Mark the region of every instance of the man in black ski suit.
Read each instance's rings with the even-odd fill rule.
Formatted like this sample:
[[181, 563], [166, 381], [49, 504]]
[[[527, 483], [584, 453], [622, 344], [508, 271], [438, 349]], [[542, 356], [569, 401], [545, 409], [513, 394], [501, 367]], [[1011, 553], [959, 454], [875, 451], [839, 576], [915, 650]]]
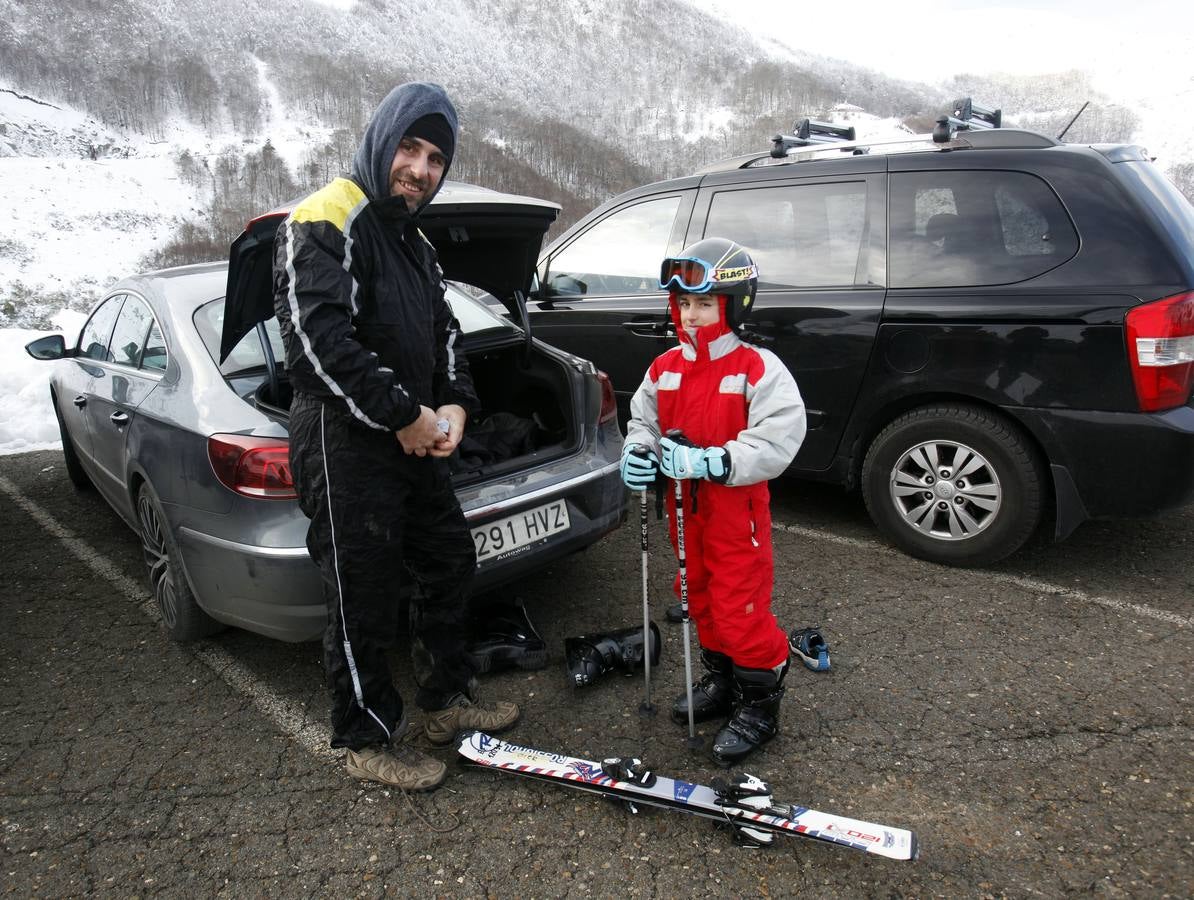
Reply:
[[476, 397], [461, 346], [460, 328], [449, 307], [435, 251], [417, 227], [418, 215], [439, 189], [454, 152], [458, 132], [456, 110], [438, 84], [410, 83], [397, 86], [374, 112], [354, 159], [350, 178], [338, 178], [298, 203], [279, 230], [275, 241], [274, 296], [294, 397], [290, 412], [290, 458], [301, 507], [311, 520], [306, 545], [321, 571], [328, 608], [323, 657], [332, 692], [332, 747], [346, 747], [348, 772], [410, 790], [432, 789], [443, 781], [446, 765], [400, 742], [408, 721], [386, 659], [398, 626], [400, 582], [412, 575], [423, 593], [416, 635], [431, 657], [431, 672], [415, 694], [430, 742], [447, 745], [461, 728], [498, 731], [515, 723], [520, 711], [514, 703], [481, 704], [473, 690], [462, 625], [475, 563], [473, 540], [449, 480], [447, 458], [458, 444]]

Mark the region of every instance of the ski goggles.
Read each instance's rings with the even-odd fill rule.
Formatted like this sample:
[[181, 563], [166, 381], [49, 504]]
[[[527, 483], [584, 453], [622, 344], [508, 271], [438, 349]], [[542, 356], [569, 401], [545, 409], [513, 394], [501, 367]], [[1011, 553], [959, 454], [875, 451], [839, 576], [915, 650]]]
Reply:
[[675, 288], [683, 292], [700, 293], [708, 291], [713, 285], [738, 282], [757, 276], [757, 267], [753, 265], [722, 268], [715, 268], [705, 261], [698, 258], [685, 258], [675, 257], [666, 259], [662, 264], [659, 285], [662, 290], [670, 290]]

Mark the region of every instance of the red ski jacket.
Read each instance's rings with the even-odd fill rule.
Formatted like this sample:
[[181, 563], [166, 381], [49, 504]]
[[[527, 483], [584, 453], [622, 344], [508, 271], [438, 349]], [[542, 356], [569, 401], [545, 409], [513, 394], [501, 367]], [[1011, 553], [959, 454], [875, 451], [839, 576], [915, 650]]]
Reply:
[[670, 298], [669, 306], [681, 344], [655, 358], [632, 401], [626, 442], [649, 447], [659, 454], [659, 437], [677, 427], [698, 447], [723, 446], [730, 455], [731, 469], [726, 485], [737, 486], [764, 482], [782, 473], [795, 457], [807, 431], [805, 407], [794, 378], [773, 352], [744, 342], [725, 322], [723, 303], [720, 321], [696, 329], [692, 336], [682, 327], [676, 302]]

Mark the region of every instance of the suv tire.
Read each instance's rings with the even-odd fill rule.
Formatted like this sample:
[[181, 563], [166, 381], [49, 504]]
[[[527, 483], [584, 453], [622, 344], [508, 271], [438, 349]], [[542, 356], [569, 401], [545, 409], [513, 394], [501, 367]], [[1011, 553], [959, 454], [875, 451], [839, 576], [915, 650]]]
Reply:
[[904, 551], [927, 560], [957, 566], [982, 566], [999, 560], [1021, 548], [1041, 521], [1044, 470], [1036, 452], [1022, 433], [1009, 421], [980, 407], [961, 404], [943, 404], [910, 410], [888, 424], [869, 447], [863, 464], [862, 485], [867, 509], [882, 534]]
[[143, 550], [153, 599], [162, 617], [162, 624], [171, 640], [181, 642], [193, 641], [221, 630], [223, 626], [205, 613], [198, 605], [181, 566], [181, 554], [155, 491], [146, 481], [138, 489], [136, 509]]

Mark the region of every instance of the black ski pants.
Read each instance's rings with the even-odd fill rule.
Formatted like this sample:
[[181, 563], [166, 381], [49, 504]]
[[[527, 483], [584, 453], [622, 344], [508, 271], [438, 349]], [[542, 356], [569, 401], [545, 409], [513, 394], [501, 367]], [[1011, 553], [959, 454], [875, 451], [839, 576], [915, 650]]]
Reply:
[[444, 708], [457, 693], [467, 693], [473, 671], [465, 653], [464, 618], [475, 565], [475, 553], [470, 531], [450, 483], [447, 460], [405, 454], [393, 433], [370, 429], [354, 421], [348, 412], [296, 391], [290, 412], [290, 459], [301, 508], [310, 519], [306, 546], [321, 572], [329, 616], [323, 642], [325, 668], [332, 692], [332, 746], [356, 749], [388, 741], [402, 720], [403, 702], [392, 678], [387, 655], [395, 642], [400, 613], [400, 588], [410, 576], [417, 582], [421, 596], [415, 635], [430, 657], [430, 674], [417, 691], [414, 702], [425, 711]]

